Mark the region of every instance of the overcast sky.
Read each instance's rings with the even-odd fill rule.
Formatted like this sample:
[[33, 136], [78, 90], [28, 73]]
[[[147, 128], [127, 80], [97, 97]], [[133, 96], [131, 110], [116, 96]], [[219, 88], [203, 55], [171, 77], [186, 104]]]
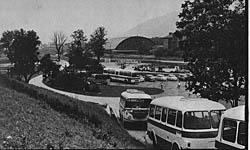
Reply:
[[104, 26], [108, 32], [108, 37], [114, 37], [134, 27], [138, 24], [152, 18], [175, 12], [177, 13], [181, 11], [180, 7], [183, 0], [0, 0], [0, 31], [1, 35], [4, 31], [23, 28], [23, 29], [28, 30], [32, 29], [37, 32], [42, 42], [43, 43], [50, 42], [53, 31], [63, 31], [68, 37], [74, 30], [83, 29], [88, 36], [99, 26]]

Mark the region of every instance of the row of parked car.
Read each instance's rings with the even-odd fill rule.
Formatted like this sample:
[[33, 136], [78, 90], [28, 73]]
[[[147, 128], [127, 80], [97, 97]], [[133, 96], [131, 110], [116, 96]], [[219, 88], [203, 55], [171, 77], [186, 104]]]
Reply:
[[150, 74], [146, 74], [144, 78], [145, 78], [145, 81], [153, 82], [154, 81], [179, 81], [177, 80], [181, 81], [185, 81], [188, 77], [188, 75], [186, 74], [180, 74], [177, 76], [173, 74], [164, 75], [162, 74], [155, 75], [157, 76]]

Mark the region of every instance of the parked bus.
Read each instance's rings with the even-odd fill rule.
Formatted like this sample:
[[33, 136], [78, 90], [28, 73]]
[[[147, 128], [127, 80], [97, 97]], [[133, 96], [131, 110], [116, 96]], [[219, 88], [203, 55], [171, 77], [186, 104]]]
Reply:
[[113, 81], [117, 81], [129, 83], [136, 84], [134, 83], [139, 83], [140, 81], [140, 77], [139, 77], [137, 72], [132, 70], [115, 69], [108, 68], [104, 68], [104, 73], [109, 75], [112, 82]]
[[246, 136], [248, 136], [247, 133], [246, 129], [247, 125], [245, 121], [245, 106], [240, 106], [226, 110], [224, 114], [222, 115], [218, 133], [218, 135], [215, 142], [215, 147], [219, 149], [231, 149], [229, 150], [236, 149], [246, 149]]
[[141, 91], [134, 89], [127, 89], [127, 90], [121, 93], [121, 95], [119, 105], [119, 111], [121, 122], [124, 126], [125, 127], [127, 123], [138, 122], [145, 122], [146, 124], [147, 118], [149, 107], [149, 105], [152, 100], [151, 96], [142, 91]]
[[215, 148], [215, 139], [217, 135], [220, 119], [225, 107], [220, 103], [201, 98], [185, 98], [181, 96], [168, 96], [155, 99], [151, 102], [150, 107], [147, 124], [147, 133], [150, 139], [152, 139], [154, 145], [164, 146], [169, 149], [175, 150], [182, 149], [211, 149]]

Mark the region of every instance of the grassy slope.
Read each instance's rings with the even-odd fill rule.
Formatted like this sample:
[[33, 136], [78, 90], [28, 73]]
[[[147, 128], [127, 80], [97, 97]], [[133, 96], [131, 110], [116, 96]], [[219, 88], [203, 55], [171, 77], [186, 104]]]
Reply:
[[[11, 90], [0, 87], [0, 114], [1, 118], [0, 127], [0, 149], [13, 147], [14, 148], [46, 148], [49, 143], [56, 148], [59, 148], [60, 144], [64, 148], [113, 148], [108, 143], [100, 139], [96, 139], [93, 135], [92, 127], [89, 125], [80, 123], [76, 120], [69, 117], [63, 114], [57, 112], [53, 110], [47, 105], [27, 96], [28, 95], [21, 94]], [[3, 147], [3, 140], [4, 142], [9, 135], [14, 139], [7, 141], [10, 143], [5, 147]]]
[[[124, 129], [122, 129], [117, 125], [105, 114], [93, 104], [84, 104], [84, 102], [79, 103], [82, 109], [77, 111], [84, 111], [80, 114], [91, 113], [98, 113], [98, 115], [93, 115], [96, 119], [101, 120], [101, 125], [97, 128], [90, 119], [94, 119], [83, 116], [77, 118], [75, 114], [70, 115], [66, 113], [56, 111], [43, 101], [32, 98], [25, 94], [19, 93], [14, 90], [0, 87], [0, 149], [13, 147], [16, 148], [46, 148], [48, 144], [58, 148], [80, 148], [142, 148], [142, 145], [132, 139]], [[67, 101], [65, 96], [61, 96], [48, 91], [37, 88], [39, 90], [46, 92], [53, 97], [55, 97]], [[1, 80], [0, 85], [2, 87], [5, 83]], [[8, 135], [12, 137], [12, 140], [7, 140]], [[7, 141], [8, 145], [3, 145], [4, 141]], [[35, 89], [35, 87], [31, 86]]]

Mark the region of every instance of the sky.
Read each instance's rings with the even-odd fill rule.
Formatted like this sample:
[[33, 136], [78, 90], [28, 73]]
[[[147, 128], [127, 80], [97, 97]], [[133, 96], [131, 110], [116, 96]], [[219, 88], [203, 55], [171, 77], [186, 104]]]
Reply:
[[178, 13], [181, 11], [181, 6], [182, 0], [0, 0], [0, 34], [7, 30], [21, 29], [22, 28], [26, 30], [35, 30], [43, 44], [51, 41], [53, 32], [58, 31], [62, 31], [69, 37], [72, 32], [78, 29], [82, 29], [86, 33], [87, 37], [94, 32], [95, 29], [100, 26], [104, 26], [107, 31], [107, 37], [115, 37], [123, 33], [141, 23], [149, 19], [175, 12]]

